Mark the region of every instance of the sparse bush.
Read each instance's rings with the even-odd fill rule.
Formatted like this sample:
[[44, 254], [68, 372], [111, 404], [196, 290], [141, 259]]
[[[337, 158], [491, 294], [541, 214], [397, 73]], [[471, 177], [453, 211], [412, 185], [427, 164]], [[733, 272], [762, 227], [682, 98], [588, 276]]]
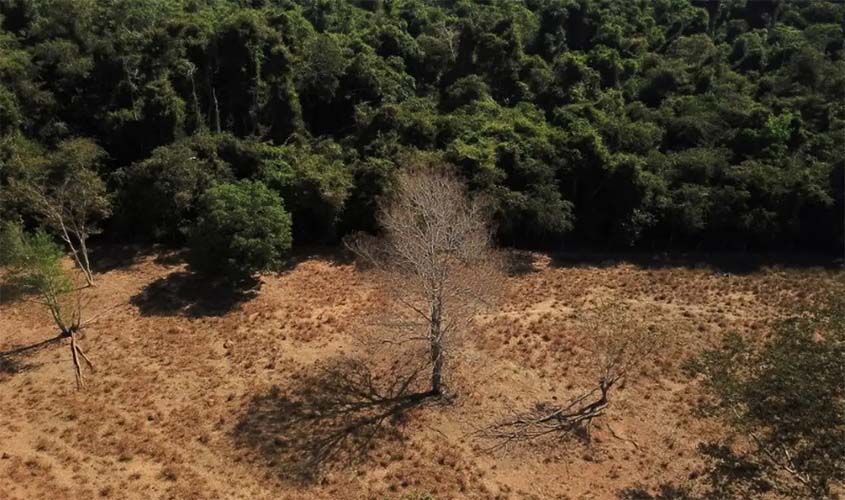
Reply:
[[[7, 266], [3, 284], [17, 294], [33, 296], [36, 301], [47, 307], [60, 333], [60, 337], [69, 337], [78, 388], [84, 387], [81, 360], [85, 361], [89, 367], [94, 367], [79, 345], [75, 335], [83, 328], [82, 313], [83, 303], [79, 296], [80, 290], [75, 287], [72, 279], [63, 268], [61, 261], [64, 255], [61, 249], [46, 232], [40, 231], [30, 234], [25, 233], [18, 225], [7, 223], [0, 230], [0, 242], [3, 246], [1, 265]], [[72, 293], [75, 300], [67, 300]]]
[[28, 295], [39, 295], [56, 309], [60, 309], [59, 298], [73, 289], [73, 283], [61, 267], [62, 250], [47, 233], [40, 231], [33, 234], [26, 234], [17, 224], [7, 223], [2, 229], [0, 240], [3, 246], [2, 264], [8, 266], [4, 281], [6, 286], [18, 293]]
[[292, 242], [291, 233], [291, 217], [285, 210], [281, 198], [262, 183], [254, 181], [241, 181], [217, 185], [209, 189], [200, 199], [199, 217], [190, 232], [188, 261], [193, 268], [206, 274], [223, 276], [236, 281], [249, 277], [259, 272], [279, 269]]
[[21, 226], [10, 221], [7, 221], [0, 224], [0, 266], [5, 266], [12, 265], [17, 257], [23, 250], [22, 231]]

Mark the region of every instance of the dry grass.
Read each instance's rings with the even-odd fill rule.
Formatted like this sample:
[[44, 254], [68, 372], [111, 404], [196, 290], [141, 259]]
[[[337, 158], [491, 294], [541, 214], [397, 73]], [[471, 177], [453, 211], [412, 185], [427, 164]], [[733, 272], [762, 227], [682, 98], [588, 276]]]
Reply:
[[[259, 293], [217, 300], [215, 286], [191, 279], [177, 261], [149, 255], [98, 276], [97, 302], [114, 310], [90, 327], [83, 341], [98, 368], [86, 392], [75, 392], [67, 345], [58, 343], [22, 356], [0, 359], [0, 498], [115, 498], [397, 498], [428, 493], [438, 498], [613, 498], [622, 487], [688, 478], [700, 464], [696, 444], [719, 431], [692, 415], [698, 389], [680, 370], [681, 363], [731, 329], [763, 338], [771, 322], [797, 303], [807, 301], [835, 275], [833, 271], [766, 269], [746, 275], [725, 275], [706, 268], [645, 268], [627, 264], [584, 266], [558, 265], [546, 256], [532, 254], [509, 283], [500, 312], [476, 319], [464, 354], [449, 381], [459, 395], [452, 403], [398, 411], [379, 421], [371, 440], [353, 440], [360, 454], [341, 443], [337, 460], [324, 460], [309, 478], [289, 474], [312, 441], [304, 438], [347, 428], [348, 407], [366, 395], [326, 402], [317, 370], [336, 360], [354, 358], [361, 350], [363, 319], [381, 303], [377, 290], [350, 264], [322, 258], [304, 259], [283, 274], [263, 277]], [[578, 311], [598, 297], [617, 296], [649, 320], [671, 326], [668, 346], [658, 360], [619, 389], [606, 418], [596, 422], [590, 444], [569, 441], [489, 453], [471, 434], [507, 407], [566, 398], [595, 382], [583, 344], [586, 333]], [[54, 336], [47, 313], [28, 303], [0, 304], [0, 352]], [[303, 407], [315, 393], [340, 416], [324, 425]], [[377, 393], [388, 394], [385, 377], [403, 367], [374, 365]], [[304, 421], [275, 418], [292, 400]], [[357, 406], [351, 422], [372, 422]]]

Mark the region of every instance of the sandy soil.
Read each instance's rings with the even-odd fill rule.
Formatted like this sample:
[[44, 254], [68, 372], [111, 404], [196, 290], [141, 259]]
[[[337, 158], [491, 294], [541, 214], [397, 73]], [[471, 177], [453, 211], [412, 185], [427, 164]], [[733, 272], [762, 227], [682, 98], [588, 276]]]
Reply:
[[[537, 254], [523, 254], [506, 284], [506, 296], [497, 313], [476, 319], [460, 357], [452, 361], [451, 387], [456, 395], [450, 402], [417, 406], [385, 416], [355, 413], [374, 394], [389, 395], [392, 381], [369, 376], [349, 359], [359, 359], [367, 315], [381, 304], [378, 289], [350, 263], [326, 257], [302, 258], [286, 272], [262, 278], [258, 293], [235, 296], [188, 273], [177, 256], [149, 252], [130, 258], [100, 261], [112, 267], [99, 273], [88, 315], [104, 314], [88, 327], [82, 342], [97, 368], [83, 393], [75, 389], [68, 346], [63, 341], [0, 359], [0, 499], [127, 498], [359, 499], [408, 498], [428, 494], [439, 500], [454, 498], [615, 498], [621, 489], [639, 484], [652, 489], [663, 481], [684, 482], [701, 467], [697, 444], [720, 436], [717, 426], [694, 415], [699, 389], [683, 372], [682, 363], [731, 329], [763, 338], [769, 326], [789, 305], [808, 300], [836, 274], [828, 270], [766, 268], [739, 275], [706, 266], [667, 266], [609, 262], [578, 265]], [[594, 365], [581, 347], [587, 332], [578, 313], [592, 297], [611, 295], [623, 299], [634, 312], [669, 328], [669, 340], [661, 355], [615, 393], [608, 414], [594, 424], [589, 444], [576, 438], [494, 450], [475, 431], [494, 422], [508, 407], [520, 408], [538, 400], [566, 400], [594, 382]], [[0, 303], [0, 353], [37, 343], [56, 335], [46, 311], [31, 302]]]

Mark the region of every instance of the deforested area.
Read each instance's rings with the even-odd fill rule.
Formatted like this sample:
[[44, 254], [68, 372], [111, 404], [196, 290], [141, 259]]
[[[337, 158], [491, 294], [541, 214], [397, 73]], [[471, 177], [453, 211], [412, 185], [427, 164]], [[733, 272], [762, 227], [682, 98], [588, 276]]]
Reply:
[[616, 499], [620, 500], [837, 499], [845, 494], [845, 4], [836, 1], [700, 0], [0, 0], [0, 498], [333, 499]]

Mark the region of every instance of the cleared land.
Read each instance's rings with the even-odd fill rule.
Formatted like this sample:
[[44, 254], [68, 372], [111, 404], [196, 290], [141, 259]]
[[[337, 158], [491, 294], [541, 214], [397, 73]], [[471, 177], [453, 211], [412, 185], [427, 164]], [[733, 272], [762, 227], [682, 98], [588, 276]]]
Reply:
[[[188, 273], [177, 255], [148, 253], [114, 260], [99, 277], [90, 314], [109, 311], [88, 328], [83, 343], [97, 367], [85, 392], [76, 392], [67, 345], [58, 342], [0, 359], [0, 498], [50, 498], [396, 498], [425, 493], [438, 498], [614, 498], [621, 488], [694, 478], [701, 466], [697, 445], [721, 436], [720, 429], [694, 415], [700, 389], [682, 371], [683, 362], [731, 330], [764, 338], [771, 322], [841, 277], [836, 271], [813, 267], [766, 267], [733, 273], [714, 266], [665, 265], [657, 261], [576, 263], [538, 254], [515, 254], [503, 304], [496, 314], [478, 318], [450, 383], [457, 395], [453, 402], [412, 408], [380, 418], [360, 411], [369, 394], [354, 392], [364, 374], [347, 360], [358, 358], [368, 334], [366, 318], [382, 303], [366, 274], [347, 261], [325, 257], [301, 258], [283, 274], [262, 277], [258, 294], [230, 295]], [[576, 439], [493, 451], [472, 433], [497, 418], [507, 408], [571, 397], [595, 381], [584, 340], [590, 333], [579, 319], [579, 310], [596, 298], [621, 297], [633, 311], [670, 330], [669, 343], [658, 359], [614, 394], [608, 415], [594, 423], [590, 444]], [[0, 303], [0, 353], [35, 344], [55, 335], [49, 316], [34, 303]], [[372, 382], [372, 392], [382, 391], [391, 381], [384, 375]], [[373, 371], [390, 374], [390, 367], [373, 364]]]

